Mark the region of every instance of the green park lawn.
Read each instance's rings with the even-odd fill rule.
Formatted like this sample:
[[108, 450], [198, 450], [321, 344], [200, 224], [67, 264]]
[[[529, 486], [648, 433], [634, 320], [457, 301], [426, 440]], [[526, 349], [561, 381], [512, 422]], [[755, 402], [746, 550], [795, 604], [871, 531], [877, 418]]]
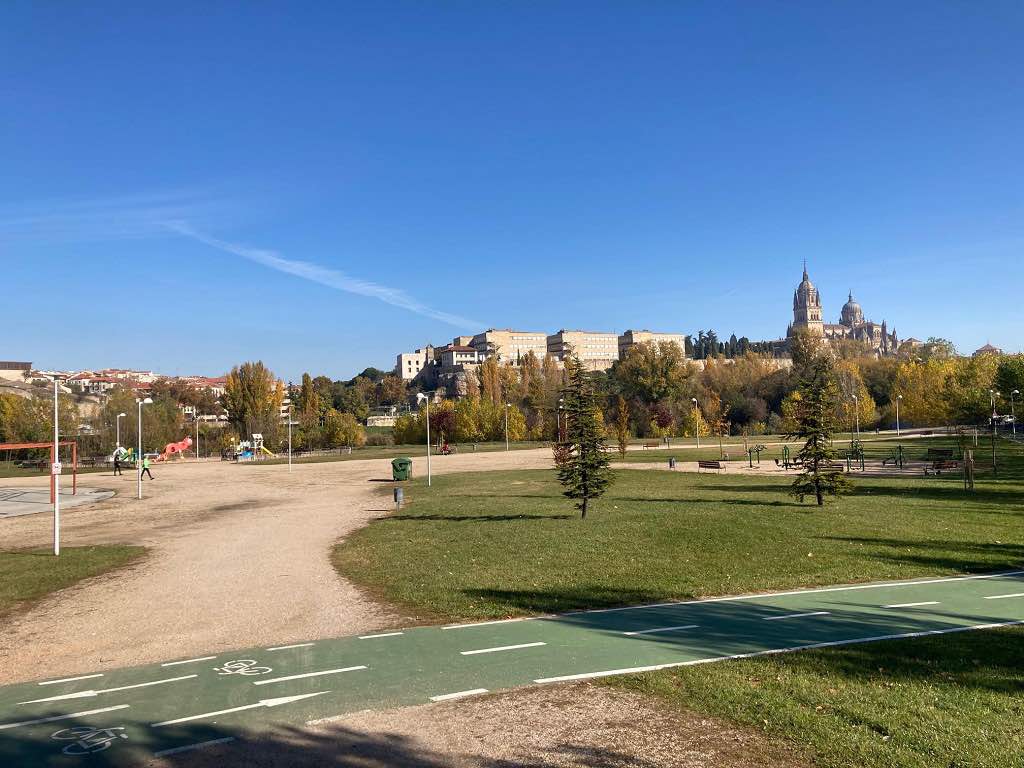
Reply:
[[145, 548], [136, 546], [111, 545], [107, 546], [72, 547], [62, 548], [60, 556], [55, 558], [50, 551], [41, 550], [0, 552], [0, 617], [43, 598], [52, 593], [70, 586], [84, 579], [99, 575], [132, 563], [143, 556]]
[[[339, 544], [333, 555], [337, 569], [380, 596], [431, 619], [479, 619], [837, 583], [1015, 569], [1024, 561], [1024, 451], [1000, 445], [1000, 477], [981, 476], [977, 491], [969, 496], [954, 478], [857, 480], [855, 494], [820, 509], [790, 499], [785, 478], [618, 469], [616, 482], [586, 520], [580, 520], [548, 470], [436, 476], [430, 490], [419, 480], [407, 485], [408, 503], [400, 513], [386, 515]], [[791, 742], [821, 768], [1000, 768], [1024, 765], [1024, 629], [1011, 628], [851, 646], [681, 668], [606, 680], [603, 684], [641, 691], [674, 706], [729, 720]]]

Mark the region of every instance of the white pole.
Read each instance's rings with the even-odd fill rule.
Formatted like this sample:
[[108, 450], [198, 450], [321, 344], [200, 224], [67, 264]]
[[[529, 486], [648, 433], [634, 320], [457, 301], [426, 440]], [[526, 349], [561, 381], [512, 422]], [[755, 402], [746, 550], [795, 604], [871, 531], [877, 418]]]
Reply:
[[1019, 390], [1015, 389], [1011, 391], [1011, 417], [1012, 433], [1015, 437], [1016, 432], [1015, 427], [1015, 395], [1019, 394]]
[[505, 433], [506, 451], [510, 451], [509, 444], [508, 419], [508, 410], [511, 404], [505, 403]]
[[194, 412], [196, 433], [195, 448], [195, 453], [197, 461], [199, 460], [199, 417], [198, 406]]
[[289, 403], [288, 420], [288, 471], [292, 472], [292, 408]]
[[[53, 547], [54, 556], [59, 556], [60, 552], [60, 476], [52, 466], [51, 471], [53, 475], [54, 491]], [[53, 446], [53, 462], [59, 464], [60, 459], [59, 452], [59, 428], [58, 424], [59, 414], [59, 385], [55, 378], [54, 383], [54, 423]]]
[[693, 406], [696, 440], [696, 447], [700, 449], [699, 421], [698, 416], [697, 402], [696, 398], [691, 398]]
[[857, 395], [854, 395], [853, 397], [855, 404], [856, 435], [858, 441], [860, 437], [859, 424], [859, 400]]
[[137, 419], [137, 453], [136, 457], [137, 471], [137, 499], [142, 500], [142, 399], [137, 399], [137, 408], [138, 412]]
[[431, 486], [431, 464], [430, 459], [431, 455], [430, 448], [430, 437], [429, 414], [429, 395], [426, 400], [426, 438], [428, 485]]
[[898, 395], [896, 399], [896, 426], [897, 436], [900, 436], [900, 428], [899, 407], [899, 403], [903, 396]]
[[120, 434], [119, 427], [120, 419], [123, 414], [117, 414], [115, 419], [116, 423], [116, 447], [120, 447]]

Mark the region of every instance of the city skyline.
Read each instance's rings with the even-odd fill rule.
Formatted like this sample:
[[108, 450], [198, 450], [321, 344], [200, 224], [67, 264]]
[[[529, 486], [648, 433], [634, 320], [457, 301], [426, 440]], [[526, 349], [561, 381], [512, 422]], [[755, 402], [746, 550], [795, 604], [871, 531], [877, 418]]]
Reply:
[[[909, 337], [940, 333], [966, 354], [988, 342], [1016, 352], [1024, 329], [1014, 290], [1024, 277], [1021, 174], [1024, 58], [1014, 33], [1024, 15], [1018, 5], [996, 2], [985, 15], [936, 4], [795, 6], [783, 10], [725, 3], [651, 7], [643, 15], [617, 4], [591, 3], [583, 20], [573, 3], [530, 8], [327, 7], [285, 17], [265, 8], [239, 26], [234, 12], [186, 4], [166, 12], [157, 30], [144, 10], [126, 3], [102, 25], [108, 11], [23, 4], [0, 11], [0, 45], [10, 65], [0, 72], [0, 102], [7, 106], [5, 174], [0, 179], [0, 248], [9, 333], [3, 356], [54, 369], [106, 365], [212, 375], [241, 360], [262, 359], [286, 380], [312, 368], [345, 380], [369, 365], [389, 369], [397, 352], [484, 328], [635, 328], [694, 333], [700, 328], [760, 340], [780, 337], [789, 319], [793, 276], [807, 258], [829, 322], [836, 322], [849, 289], [873, 316]], [[90, 329], [66, 344], [72, 319]], [[38, 28], [59, 44], [37, 46]]]

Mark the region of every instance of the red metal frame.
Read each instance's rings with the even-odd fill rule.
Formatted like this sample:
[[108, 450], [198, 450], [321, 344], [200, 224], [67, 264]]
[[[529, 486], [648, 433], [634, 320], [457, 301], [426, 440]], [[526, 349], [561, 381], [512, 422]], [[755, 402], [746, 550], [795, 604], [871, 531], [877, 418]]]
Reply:
[[[57, 458], [54, 454], [54, 446], [52, 442], [30, 442], [26, 443], [0, 443], [0, 450], [12, 450], [36, 448], [50, 448], [51, 465]], [[77, 493], [77, 441], [59, 441], [57, 446], [72, 446], [72, 452], [73, 496]], [[51, 471], [50, 480], [50, 502], [53, 503], [55, 499], [55, 480]]]

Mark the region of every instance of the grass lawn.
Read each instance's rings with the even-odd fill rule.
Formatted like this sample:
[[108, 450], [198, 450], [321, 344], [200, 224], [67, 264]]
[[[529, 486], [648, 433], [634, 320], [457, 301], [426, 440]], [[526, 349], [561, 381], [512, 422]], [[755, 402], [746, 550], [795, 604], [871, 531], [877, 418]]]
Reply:
[[1007, 628], [909, 640], [874, 643], [720, 663], [607, 680], [604, 684], [648, 693], [682, 708], [726, 718], [812, 749], [815, 764], [827, 768], [1007, 768], [1024, 765], [1024, 628]]
[[584, 522], [563, 496], [552, 471], [514, 471], [441, 475], [429, 490], [420, 479], [407, 485], [403, 513], [384, 516], [351, 536], [333, 551], [335, 566], [345, 575], [390, 601], [426, 616], [467, 620], [837, 583], [1011, 569], [1024, 561], [1024, 449], [1006, 447], [999, 481], [985, 475], [974, 494], [965, 494], [956, 478], [857, 479], [855, 494], [820, 509], [788, 497], [786, 478], [619, 469], [617, 481]]
[[[39, 477], [48, 481], [49, 471], [48, 466], [41, 471], [37, 468], [27, 469], [15, 466], [13, 462], [0, 462], [0, 478]], [[105, 466], [91, 467], [81, 467], [77, 469], [78, 475], [111, 471], [110, 467]], [[62, 482], [70, 482], [71, 472], [70, 463], [65, 461]]]
[[87, 578], [98, 575], [126, 565], [140, 558], [145, 552], [145, 548], [137, 546], [111, 545], [107, 546], [73, 547], [62, 548], [60, 557], [54, 557], [51, 551], [36, 550], [30, 551], [0, 552], [0, 616], [6, 615], [21, 605], [35, 601]]

